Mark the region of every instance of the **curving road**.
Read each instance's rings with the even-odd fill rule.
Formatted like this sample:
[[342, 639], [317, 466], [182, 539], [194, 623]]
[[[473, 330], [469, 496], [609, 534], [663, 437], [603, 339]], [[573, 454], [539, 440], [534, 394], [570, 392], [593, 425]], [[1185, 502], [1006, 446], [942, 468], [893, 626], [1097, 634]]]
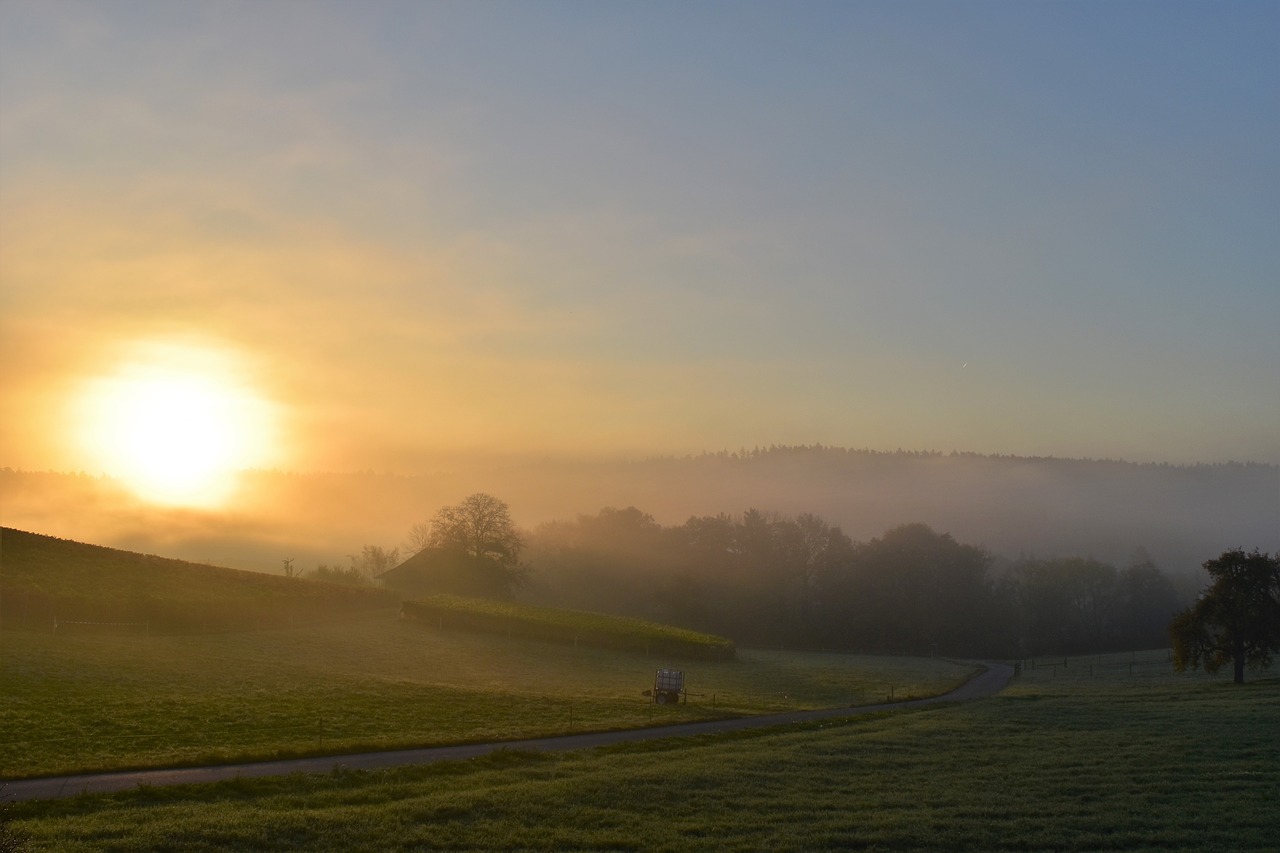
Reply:
[[67, 797], [88, 793], [114, 792], [141, 786], [164, 786], [301, 773], [326, 773], [338, 769], [372, 769], [473, 758], [501, 749], [553, 752], [588, 748], [614, 744], [761, 728], [811, 720], [852, 716], [988, 697], [1004, 689], [1014, 672], [1011, 666], [989, 663], [982, 672], [951, 692], [935, 697], [874, 705], [793, 712], [634, 729], [501, 742], [342, 755], [202, 767], [129, 771], [40, 778], [0, 782], [0, 799], [13, 801]]

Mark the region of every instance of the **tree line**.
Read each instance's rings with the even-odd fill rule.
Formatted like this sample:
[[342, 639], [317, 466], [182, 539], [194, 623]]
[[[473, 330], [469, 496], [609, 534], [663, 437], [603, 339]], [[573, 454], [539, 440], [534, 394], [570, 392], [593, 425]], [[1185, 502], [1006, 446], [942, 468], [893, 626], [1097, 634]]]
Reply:
[[544, 603], [644, 616], [729, 636], [742, 643], [920, 655], [1031, 655], [1045, 653], [1088, 653], [1167, 645], [1169, 619], [1184, 604], [1171, 579], [1141, 551], [1123, 568], [1087, 557], [1001, 560], [982, 548], [960, 542], [921, 523], [900, 525], [867, 542], [857, 542], [813, 513], [791, 517], [750, 509], [740, 515], [693, 516], [680, 526], [663, 526], [638, 508], [628, 507], [541, 525], [528, 534], [527, 555], [532, 580], [525, 594]]
[[903, 524], [868, 542], [857, 542], [812, 512], [793, 517], [751, 509], [740, 515], [691, 516], [683, 525], [665, 527], [635, 506], [543, 524], [526, 534], [516, 530], [505, 501], [477, 492], [409, 530], [407, 561], [399, 562], [399, 550], [367, 545], [346, 571], [320, 565], [312, 578], [350, 583], [378, 582], [410, 596], [441, 592], [510, 599], [518, 592], [530, 602], [646, 618], [732, 637], [740, 643], [918, 655], [1012, 656], [1095, 653], [1173, 645], [1175, 667], [1215, 670], [1229, 662], [1239, 683], [1246, 663], [1266, 667], [1280, 646], [1280, 557], [1234, 549], [1202, 564], [1213, 581], [1190, 607], [1169, 578], [1141, 548], [1124, 568], [1088, 557], [998, 559], [984, 548], [964, 544], [921, 523]]
[[483, 594], [520, 597], [534, 603], [642, 617], [731, 637], [738, 643], [902, 654], [993, 655], [1080, 654], [1167, 645], [1169, 619], [1184, 604], [1169, 577], [1141, 552], [1124, 568], [1090, 558], [1000, 560], [981, 547], [965, 544], [922, 523], [904, 524], [866, 542], [857, 542], [812, 512], [792, 517], [750, 509], [740, 515], [695, 516], [678, 526], [664, 526], [636, 507], [612, 508], [518, 532], [503, 501], [478, 493], [413, 527], [405, 547], [410, 559], [397, 569], [400, 550], [367, 545], [345, 570], [321, 565], [312, 578], [361, 583], [384, 577], [411, 592], [476, 592], [460, 574], [493, 568]]
[[531, 602], [647, 618], [727, 636], [741, 643], [917, 655], [1012, 656], [1095, 653], [1165, 646], [1172, 638], [1175, 667], [1216, 669], [1229, 661], [1239, 683], [1246, 662], [1266, 666], [1280, 645], [1280, 557], [1235, 549], [1202, 564], [1214, 581], [1190, 608], [1169, 578], [1141, 548], [1123, 568], [1089, 557], [999, 559], [983, 548], [962, 543], [921, 523], [903, 524], [868, 542], [858, 542], [811, 512], [792, 517], [750, 509], [741, 515], [692, 516], [682, 525], [665, 527], [636, 507], [602, 509], [596, 514], [543, 524], [526, 534], [517, 531], [505, 502], [478, 492], [409, 530], [410, 558], [397, 566], [400, 550], [367, 546], [341, 574], [322, 565], [313, 577], [361, 584], [375, 578], [406, 593], [450, 592], [508, 599], [518, 591]]

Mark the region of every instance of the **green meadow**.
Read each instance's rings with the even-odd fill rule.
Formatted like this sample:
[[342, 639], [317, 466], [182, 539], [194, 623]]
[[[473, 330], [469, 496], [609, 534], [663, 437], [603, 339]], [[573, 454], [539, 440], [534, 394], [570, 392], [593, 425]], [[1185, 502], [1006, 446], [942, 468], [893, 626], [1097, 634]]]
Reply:
[[[687, 850], [1275, 851], [1280, 846], [1275, 807], [1280, 788], [1280, 678], [1254, 674], [1244, 687], [1200, 673], [1174, 674], [1166, 650], [1150, 653], [1026, 661], [1009, 689], [994, 698], [723, 735], [681, 738], [563, 754], [502, 751], [479, 759], [426, 766], [161, 788], [8, 805], [0, 829], [33, 850]], [[4, 585], [27, 593], [14, 607], [66, 606], [75, 575], [100, 585], [104, 613], [113, 602], [103, 568], [132, 579], [114, 603], [133, 600], [150, 575], [165, 575], [146, 601], [170, 621], [162, 632], [124, 626], [6, 622], [0, 645], [0, 801], [4, 779], [82, 771], [183, 765], [493, 740], [663, 724], [791, 709], [859, 705], [946, 692], [974, 669], [951, 661], [739, 649], [735, 660], [708, 660], [543, 641], [400, 618], [373, 598], [346, 607], [341, 595], [294, 580], [245, 578], [186, 564], [28, 538], [16, 551], [42, 563], [15, 568], [15, 550], [6, 547]], [[686, 670], [689, 702], [660, 708], [641, 697], [657, 667]], [[306, 621], [289, 620], [291, 588], [309, 601]], [[218, 632], [199, 620], [205, 606], [222, 618]], [[241, 606], [257, 602], [254, 621], [234, 618]]]
[[1264, 676], [1241, 688], [1218, 678], [1170, 673], [1161, 654], [1135, 660], [1084, 659], [1027, 669], [1005, 693], [991, 699], [720, 736], [678, 739], [564, 754], [500, 753], [469, 761], [399, 769], [230, 782], [13, 805], [12, 825], [37, 850], [459, 850], [674, 850], [1273, 851], [1277, 848], [1276, 797], [1280, 789], [1280, 679]]
[[[223, 634], [146, 636], [136, 634], [3, 632], [0, 680], [0, 779], [94, 770], [241, 761], [261, 758], [511, 739], [582, 731], [635, 727], [791, 709], [874, 703], [886, 697], [942, 693], [972, 673], [972, 667], [945, 661], [742, 650], [735, 662], [714, 662], [657, 657], [421, 626], [388, 613], [302, 628]], [[684, 705], [656, 707], [642, 696], [659, 665], [685, 668], [690, 696]]]
[[[0, 636], [0, 779], [100, 770], [186, 765], [522, 738], [595, 730], [620, 729], [792, 709], [873, 703], [886, 697], [943, 693], [969, 676], [974, 667], [938, 660], [745, 651], [737, 659], [706, 660], [706, 648], [726, 641], [649, 623], [539, 608], [504, 608], [486, 632], [449, 627], [476, 611], [474, 601], [435, 602], [434, 619], [397, 618], [394, 600], [379, 592], [209, 567], [5, 530], [0, 592], [11, 613]], [[580, 633], [609, 632], [634, 648], [630, 651], [510, 636], [508, 627], [523, 620]], [[167, 631], [122, 620], [36, 620], [27, 612], [55, 606], [64, 614], [92, 604], [100, 615], [122, 614], [141, 601], [166, 616]], [[659, 667], [680, 667], [687, 672], [688, 702], [659, 709], [641, 696]], [[684, 654], [656, 651], [665, 642]]]

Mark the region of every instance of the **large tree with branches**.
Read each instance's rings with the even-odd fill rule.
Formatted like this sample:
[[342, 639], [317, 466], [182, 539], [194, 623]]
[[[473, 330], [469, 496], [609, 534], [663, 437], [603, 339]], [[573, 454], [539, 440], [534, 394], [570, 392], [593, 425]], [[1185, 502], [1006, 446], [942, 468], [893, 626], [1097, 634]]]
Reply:
[[461, 503], [441, 508], [429, 522], [415, 525], [410, 531], [408, 547], [411, 552], [417, 553], [429, 547], [458, 551], [474, 558], [491, 560], [506, 569], [515, 569], [519, 563], [519, 557], [525, 543], [513, 524], [507, 503], [485, 493], [475, 493], [464, 499]]
[[1280, 650], [1280, 553], [1274, 558], [1255, 549], [1251, 554], [1235, 548], [1203, 564], [1213, 580], [1194, 605], [1175, 616], [1170, 625], [1175, 670], [1202, 667], [1211, 674], [1229, 661], [1233, 666], [1235, 683], [1243, 684], [1246, 665], [1268, 667], [1273, 653]]

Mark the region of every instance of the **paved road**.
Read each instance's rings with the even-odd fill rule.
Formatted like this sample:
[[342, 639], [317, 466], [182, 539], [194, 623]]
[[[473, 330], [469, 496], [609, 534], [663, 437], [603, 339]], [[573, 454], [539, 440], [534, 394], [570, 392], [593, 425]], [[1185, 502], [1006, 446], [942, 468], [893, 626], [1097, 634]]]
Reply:
[[991, 663], [985, 670], [958, 688], [942, 696], [876, 705], [793, 712], [645, 728], [490, 743], [343, 755], [203, 767], [102, 773], [0, 782], [0, 799], [11, 801], [68, 797], [81, 794], [119, 791], [141, 786], [162, 786], [301, 773], [326, 773], [338, 769], [372, 769], [472, 758], [502, 749], [552, 752], [581, 749], [620, 743], [690, 736], [766, 727], [819, 719], [838, 718], [991, 696], [1005, 687], [1014, 672], [1010, 666]]

